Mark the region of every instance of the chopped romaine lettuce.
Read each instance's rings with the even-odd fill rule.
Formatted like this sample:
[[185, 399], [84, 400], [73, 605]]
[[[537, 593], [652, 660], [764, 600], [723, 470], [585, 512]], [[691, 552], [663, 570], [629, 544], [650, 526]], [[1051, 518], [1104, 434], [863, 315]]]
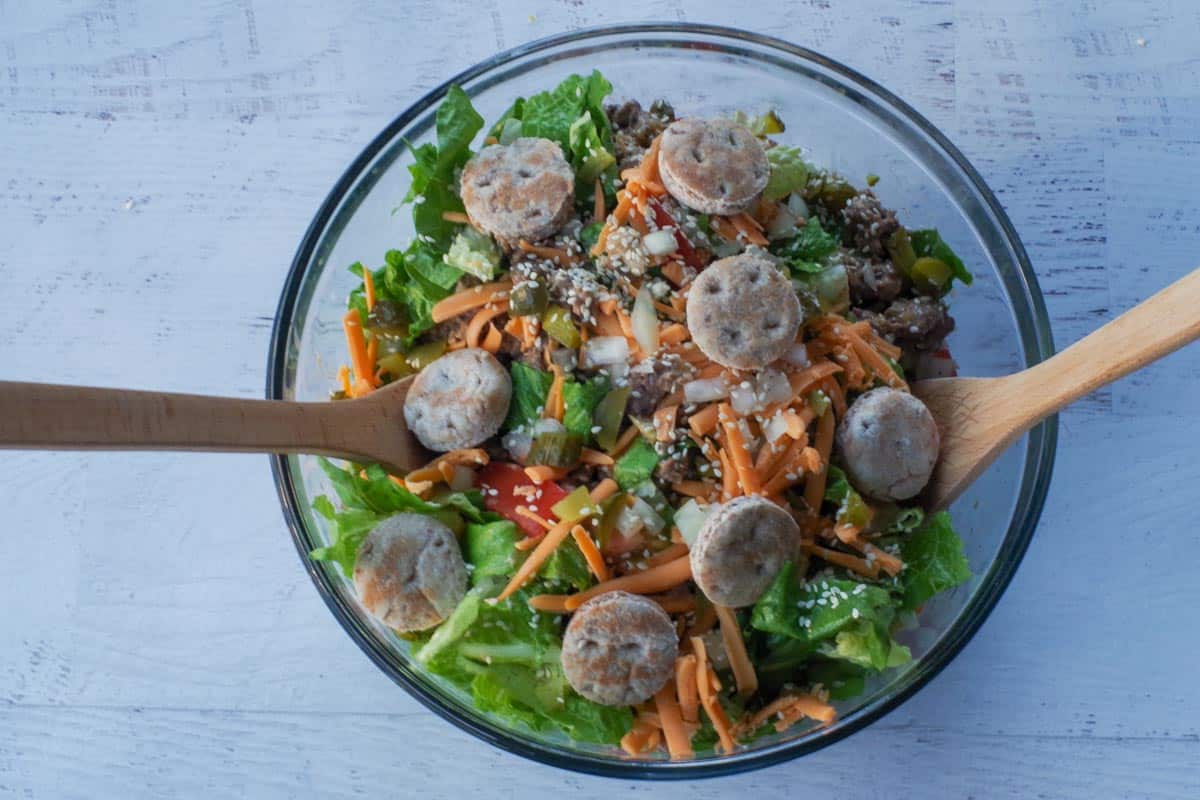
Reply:
[[617, 459], [613, 471], [614, 478], [622, 489], [626, 490], [650, 478], [660, 459], [653, 446], [644, 439], [639, 437], [621, 457]]
[[512, 392], [508, 414], [503, 429], [508, 430], [531, 425], [541, 417], [545, 403], [553, 378], [553, 374], [530, 367], [519, 361], [513, 361], [511, 366]]
[[809, 218], [805, 226], [797, 230], [795, 235], [772, 246], [772, 251], [787, 263], [793, 274], [814, 274], [822, 272], [825, 268], [825, 260], [837, 250], [837, 240], [823, 229], [815, 216]]
[[464, 559], [471, 567], [470, 577], [472, 585], [477, 585], [482, 581], [490, 577], [510, 577], [523, 559], [524, 554], [514, 546], [524, 535], [512, 521], [502, 520], [495, 522], [479, 524], [467, 524], [464, 542]]
[[778, 200], [794, 192], [801, 191], [807, 184], [810, 174], [810, 168], [802, 158], [799, 148], [779, 146], [768, 149], [767, 154], [770, 170], [768, 182], [763, 192], [764, 198], [768, 200]]
[[948, 513], [943, 511], [927, 517], [923, 526], [902, 541], [900, 554], [906, 566], [900, 577], [903, 588], [902, 609], [914, 611], [938, 593], [962, 584], [971, 578], [971, 572], [963, 550], [962, 541], [954, 530]]
[[595, 438], [592, 429], [595, 425], [593, 418], [596, 407], [609, 391], [609, 383], [606, 377], [599, 376], [585, 382], [568, 381], [564, 382], [563, 389], [564, 410], [563, 423], [568, 431], [583, 437], [585, 444], [590, 443]]
[[615, 156], [604, 146], [592, 115], [584, 112], [569, 127], [568, 141], [572, 164], [574, 169], [577, 187], [593, 187], [595, 179], [599, 177], [616, 163]]
[[426, 143], [414, 149], [414, 162], [409, 168], [412, 178], [410, 189], [404, 200], [413, 203], [413, 221], [418, 234], [427, 238], [442, 248], [448, 247], [459, 226], [443, 217], [446, 211], [463, 211], [463, 206], [456, 187], [456, 173], [471, 156], [470, 143], [483, 125], [483, 119], [475, 110], [465, 92], [459, 86], [451, 86], [436, 115], [437, 144]]
[[754, 607], [750, 625], [758, 631], [774, 635], [774, 652], [766, 659], [774, 671], [795, 667], [817, 654], [831, 659], [848, 661], [860, 667], [879, 670], [905, 662], [911, 657], [907, 649], [891, 640], [890, 627], [896, 616], [896, 599], [884, 588], [854, 580], [831, 577], [816, 577], [806, 580], [795, 574], [793, 564], [789, 562]]
[[554, 550], [539, 570], [538, 575], [547, 582], [564, 584], [578, 591], [589, 588], [594, 582], [585, 558], [574, 540], [568, 539]]

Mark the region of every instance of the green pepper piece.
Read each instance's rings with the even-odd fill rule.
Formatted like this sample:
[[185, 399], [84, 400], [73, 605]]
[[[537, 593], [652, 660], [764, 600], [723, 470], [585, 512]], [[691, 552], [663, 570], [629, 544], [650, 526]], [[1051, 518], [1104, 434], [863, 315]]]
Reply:
[[403, 337], [407, 335], [409, 323], [407, 312], [401, 304], [388, 300], [378, 300], [368, 315], [365, 327], [375, 333]]
[[885, 246], [894, 265], [905, 276], [909, 275], [917, 259], [908, 231], [901, 226], [889, 236]]
[[548, 292], [542, 284], [534, 281], [528, 281], [519, 284], [512, 289], [509, 298], [509, 313], [514, 316], [540, 316], [546, 311], [549, 301]]
[[865, 528], [871, 521], [873, 514], [872, 510], [857, 491], [850, 489], [836, 517], [839, 524], [851, 525], [858, 528]]
[[553, 513], [560, 521], [575, 521], [597, 513], [601, 510], [592, 502], [588, 489], [584, 486], [579, 486], [564, 498], [550, 508]]
[[592, 532], [596, 540], [597, 545], [602, 549], [606, 546], [622, 509], [626, 507], [625, 500], [625, 494], [618, 492], [600, 504], [600, 513], [597, 523]]
[[381, 370], [396, 378], [408, 376], [414, 372], [408, 361], [408, 356], [400, 352], [385, 355], [379, 358], [377, 363]]
[[579, 331], [572, 319], [569, 310], [560, 306], [555, 305], [548, 307], [542, 316], [542, 327], [549, 336], [568, 348], [575, 349], [581, 345], [581, 339]]
[[816, 418], [821, 418], [831, 405], [831, 401], [824, 391], [818, 389], [810, 392], [807, 399], [808, 403], [813, 410]]
[[813, 199], [828, 211], [835, 213], [844, 209], [848, 201], [858, 194], [858, 190], [842, 178], [830, 176], [817, 188], [816, 195]]
[[614, 447], [619, 436], [620, 429], [625, 413], [625, 409], [632, 390], [629, 385], [611, 390], [597, 405], [593, 413], [593, 423], [601, 429], [595, 434], [597, 444], [604, 450], [609, 450]]
[[409, 367], [414, 371], [418, 372], [439, 358], [446, 350], [446, 342], [440, 340], [421, 345], [411, 350], [406, 359]]
[[533, 441], [526, 459], [527, 463], [535, 465], [543, 465], [559, 468], [569, 468], [578, 463], [582, 449], [582, 436], [566, 431], [550, 431], [539, 434]]
[[939, 259], [927, 256], [916, 259], [909, 274], [914, 285], [920, 292], [935, 294], [940, 294], [945, 290], [953, 276], [953, 270], [949, 265]]

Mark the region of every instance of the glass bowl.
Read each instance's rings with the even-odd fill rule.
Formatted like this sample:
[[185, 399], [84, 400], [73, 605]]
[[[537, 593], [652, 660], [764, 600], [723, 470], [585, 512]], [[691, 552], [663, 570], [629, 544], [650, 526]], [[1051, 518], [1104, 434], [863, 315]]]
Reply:
[[[860, 183], [869, 172], [881, 177], [876, 189], [883, 202], [913, 227], [937, 227], [977, 275], [974, 285], [956, 290], [950, 304], [959, 324], [949, 343], [963, 375], [1004, 375], [1050, 356], [1052, 343], [1046, 311], [1025, 251], [991, 191], [953, 145], [914, 110], [879, 85], [817, 53], [774, 39], [727, 28], [679, 24], [641, 24], [590, 29], [545, 39], [502, 53], [454, 77], [403, 112], [367, 146], [334, 186], [303, 238], [284, 287], [274, 326], [269, 362], [268, 397], [291, 400], [326, 400], [345, 355], [341, 323], [347, 294], [358, 281], [345, 268], [355, 261], [376, 265], [389, 248], [403, 247], [413, 234], [409, 212], [394, 213], [409, 185], [410, 147], [432, 139], [435, 110], [451, 82], [463, 86], [485, 119], [494, 121], [513, 99], [552, 87], [568, 74], [600, 69], [616, 88], [611, 100], [667, 98], [681, 114], [719, 115], [776, 109], [789, 128], [778, 140], [805, 146], [811, 159]], [[280, 499], [304, 567], [340, 624], [376, 664], [424, 705], [466, 731], [509, 751], [556, 766], [617, 777], [678, 778], [733, 773], [811, 753], [867, 725], [903, 702], [947, 664], [981, 625], [1010, 580], [1030, 540], [1049, 485], [1057, 426], [1053, 419], [1036, 428], [1001, 457], [952, 508], [975, 578], [927, 604], [916, 627], [899, 634], [915, 661], [880, 677], [858, 698], [838, 704], [839, 720], [827, 728], [798, 728], [758, 740], [731, 755], [702, 754], [686, 762], [626, 757], [614, 748], [590, 746], [511, 727], [476, 710], [467, 697], [411, 662], [406, 643], [363, 611], [352, 586], [334, 567], [307, 559], [309, 550], [326, 542], [325, 523], [310, 510], [313, 497], [331, 491], [312, 457], [276, 457], [272, 465]]]

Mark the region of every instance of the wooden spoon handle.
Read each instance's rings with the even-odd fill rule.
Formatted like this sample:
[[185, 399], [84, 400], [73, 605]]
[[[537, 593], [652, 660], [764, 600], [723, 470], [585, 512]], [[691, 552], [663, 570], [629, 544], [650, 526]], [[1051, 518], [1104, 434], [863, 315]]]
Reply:
[[1197, 269], [1051, 358], [1015, 376], [1014, 398], [1025, 404], [1030, 417], [1030, 425], [1084, 396], [1168, 354], [1200, 337], [1200, 269]]
[[15, 382], [0, 382], [0, 449], [109, 450], [172, 450], [289, 453], [302, 452], [335, 455], [359, 452], [360, 444], [347, 435], [344, 415], [348, 412], [334, 403], [300, 403]]

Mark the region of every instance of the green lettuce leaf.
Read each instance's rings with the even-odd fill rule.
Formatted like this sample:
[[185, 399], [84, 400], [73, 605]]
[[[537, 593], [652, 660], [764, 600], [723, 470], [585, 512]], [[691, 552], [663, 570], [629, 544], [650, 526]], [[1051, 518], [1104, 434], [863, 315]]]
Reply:
[[594, 425], [593, 416], [596, 407], [609, 390], [609, 380], [604, 377], [596, 377], [584, 382], [566, 381], [563, 386], [564, 412], [563, 423], [568, 431], [583, 437], [585, 445], [591, 443], [594, 438], [591, 430]]
[[[404, 308], [409, 320], [405, 344], [409, 345], [421, 334], [433, 326], [432, 309], [436, 302], [448, 296], [462, 275], [462, 271], [444, 263], [441, 254], [428, 242], [416, 240], [405, 251], [391, 249], [386, 253], [384, 266], [372, 272], [377, 299], [398, 303]], [[365, 323], [367, 316], [364, 286], [360, 284], [351, 293], [347, 307], [358, 310]], [[351, 272], [361, 277], [365, 268], [360, 262], [349, 267]]]
[[963, 550], [962, 541], [954, 530], [948, 513], [943, 511], [927, 517], [923, 526], [902, 541], [900, 555], [905, 563], [905, 570], [899, 575], [903, 588], [902, 609], [915, 610], [938, 593], [962, 584], [971, 578], [971, 572]]
[[451, 86], [437, 112], [435, 121], [437, 144], [427, 143], [413, 149], [414, 162], [409, 168], [412, 180], [404, 202], [413, 204], [413, 220], [417, 233], [436, 244], [442, 250], [448, 247], [460, 225], [444, 220], [443, 213], [449, 211], [463, 211], [463, 206], [457, 192], [456, 173], [471, 156], [470, 143], [483, 126], [484, 120], [474, 109], [467, 94], [458, 86]]
[[520, 114], [523, 136], [547, 138], [557, 142], [566, 153], [571, 153], [570, 134], [571, 125], [585, 113], [592, 119], [600, 145], [606, 149], [611, 149], [611, 128], [603, 109], [603, 100], [612, 92], [612, 84], [598, 71], [593, 71], [590, 76], [570, 75], [553, 90], [533, 95], [524, 101]]
[[773, 653], [767, 657], [769, 671], [799, 665], [815, 654], [831, 659], [847, 661], [860, 667], [877, 670], [907, 662], [911, 657], [907, 650], [892, 640], [890, 630], [896, 614], [896, 600], [885, 588], [852, 580], [824, 576], [803, 581], [794, 574], [794, 567], [790, 562], [755, 605], [751, 615], [751, 627], [778, 638], [773, 641]]
[[505, 520], [488, 523], [467, 525], [464, 541], [464, 556], [467, 563], [471, 565], [470, 579], [473, 586], [491, 577], [507, 577], [512, 575], [523, 559], [523, 553], [515, 548], [515, 544], [524, 536], [513, 522]]
[[510, 369], [513, 388], [507, 417], [503, 429], [508, 430], [531, 425], [541, 416], [553, 378], [553, 374], [530, 367], [520, 361], [513, 361]]
[[[857, 666], [877, 671], [911, 662], [911, 654], [908, 648], [893, 642], [886, 626], [877, 621], [859, 620], [836, 634], [832, 643], [825, 642], [819, 651], [828, 658], [847, 661]], [[887, 615], [887, 622], [890, 623], [892, 614]]]
[[794, 192], [801, 191], [806, 186], [810, 176], [810, 166], [803, 160], [799, 148], [778, 146], [768, 149], [767, 154], [770, 170], [768, 182], [762, 194], [767, 200], [778, 200]]
[[586, 560], [574, 540], [568, 539], [552, 552], [537, 574], [546, 581], [564, 584], [578, 591], [589, 588], [594, 582]]
[[639, 437], [621, 457], [617, 459], [613, 471], [614, 478], [622, 490], [627, 490], [638, 484], [651, 478], [652, 474], [660, 459], [653, 446], [644, 439]]
[[914, 252], [917, 257], [931, 257], [942, 261], [951, 267], [954, 277], [958, 278], [964, 285], [970, 285], [973, 281], [973, 276], [959, 256], [953, 250], [942, 238], [936, 229], [924, 229], [920, 230], [910, 230], [909, 234]]
[[838, 243], [836, 239], [822, 228], [814, 214], [808, 220], [805, 226], [799, 229], [795, 235], [772, 246], [772, 252], [786, 262], [794, 274], [816, 274], [824, 271], [826, 259], [837, 250]]

